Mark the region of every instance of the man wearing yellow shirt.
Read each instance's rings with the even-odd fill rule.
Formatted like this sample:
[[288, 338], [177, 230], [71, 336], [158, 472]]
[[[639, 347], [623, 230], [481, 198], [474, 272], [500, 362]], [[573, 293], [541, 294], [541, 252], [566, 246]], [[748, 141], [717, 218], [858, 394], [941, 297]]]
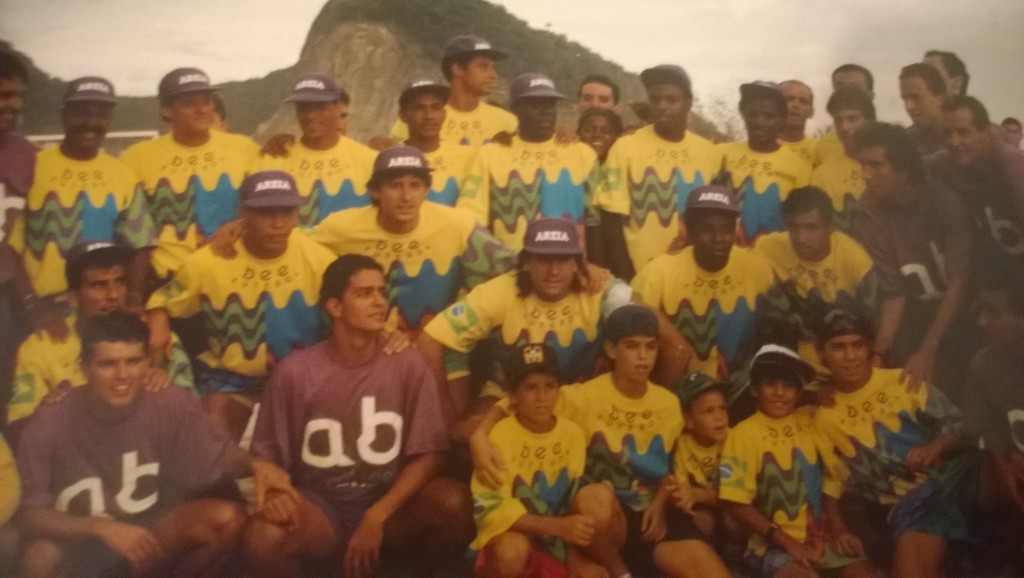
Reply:
[[754, 82], [740, 85], [740, 109], [749, 139], [721, 145], [726, 182], [737, 192], [740, 209], [740, 234], [738, 242], [744, 246], [751, 246], [759, 236], [785, 229], [780, 207], [792, 189], [806, 185], [810, 182], [811, 164], [796, 153], [779, 143], [778, 137], [787, 116], [787, 106], [785, 97], [775, 84]]
[[320, 340], [323, 327], [318, 301], [323, 272], [336, 256], [295, 227], [302, 199], [292, 178], [286, 172], [264, 171], [247, 177], [241, 188], [241, 212], [245, 230], [233, 246], [236, 256], [229, 258], [217, 256], [208, 245], [187, 258], [171, 280], [152, 295], [147, 305], [151, 350], [162, 351], [167, 347], [170, 319], [198, 315], [206, 334], [206, 349], [196, 358], [195, 371], [197, 388], [203, 396], [203, 405], [208, 414], [235, 439], [239, 439], [250, 417], [252, 405], [261, 392], [266, 378], [277, 362], [296, 349], [310, 345]]
[[375, 155], [372, 149], [342, 134], [343, 113], [349, 104], [349, 95], [330, 76], [323, 74], [307, 74], [299, 77], [287, 102], [294, 103], [298, 122], [302, 132], [301, 138], [286, 150], [283, 156], [261, 156], [254, 165], [253, 171], [276, 170], [287, 172], [294, 178], [304, 202], [299, 209], [298, 226], [312, 228], [333, 212], [348, 208], [367, 206], [370, 202], [366, 187]]
[[509, 145], [494, 143], [485, 145], [478, 154], [469, 178], [465, 182], [457, 206], [471, 210], [480, 222], [508, 247], [518, 250], [523, 247], [523, 233], [528, 223], [543, 217], [570, 219], [585, 234], [588, 257], [592, 261], [601, 262], [597, 226], [599, 220], [591, 199], [600, 179], [600, 167], [595, 152], [582, 142], [559, 143], [556, 138], [557, 101], [566, 97], [557, 91], [551, 78], [535, 73], [526, 73], [516, 78], [511, 86], [512, 108], [519, 121], [519, 133], [513, 136]]
[[408, 127], [409, 138], [404, 143], [422, 151], [432, 171], [432, 181], [427, 200], [448, 206], [454, 206], [465, 181], [472, 170], [476, 149], [451, 140], [441, 140], [441, 131], [447, 116], [445, 103], [450, 93], [449, 87], [429, 79], [420, 79], [409, 83], [399, 98], [399, 116]]
[[601, 211], [601, 229], [608, 266], [616, 277], [629, 280], [652, 259], [668, 251], [670, 244], [680, 235], [681, 215], [691, 191], [716, 179], [721, 169], [722, 153], [709, 141], [687, 129], [693, 98], [691, 82], [686, 72], [679, 66], [665, 64], [646, 69], [641, 73], [654, 119], [652, 124], [618, 140], [612, 147], [604, 164], [604, 177], [596, 202]]
[[[477, 148], [490, 141], [499, 133], [514, 134], [518, 125], [515, 116], [499, 107], [487, 103], [483, 100], [492, 92], [497, 77], [494, 62], [507, 58], [507, 54], [493, 48], [489, 42], [479, 37], [466, 35], [451, 38], [444, 48], [441, 65], [442, 72], [452, 88], [446, 106], [446, 119], [441, 132], [441, 139]], [[392, 128], [391, 141], [404, 142], [409, 136], [409, 129], [401, 118]]]
[[834, 92], [830, 98], [827, 106], [828, 112], [832, 116], [835, 128], [834, 133], [843, 147], [839, 153], [831, 155], [815, 168], [811, 177], [811, 184], [825, 191], [831, 199], [836, 216], [837, 227], [844, 233], [856, 237], [856, 208], [864, 191], [864, 183], [861, 173], [861, 163], [851, 155], [854, 134], [866, 123], [875, 120], [875, 109], [869, 94], [857, 87], [844, 87]]
[[805, 83], [799, 80], [788, 80], [779, 84], [779, 88], [785, 97], [787, 105], [787, 116], [779, 137], [780, 144], [787, 147], [796, 152], [808, 163], [813, 163], [814, 159], [817, 140], [806, 133], [807, 122], [814, 116], [814, 95], [812, 89]]
[[238, 211], [238, 187], [260, 150], [254, 141], [244, 136], [213, 130], [214, 121], [212, 95], [214, 89], [205, 73], [195, 68], [178, 68], [165, 75], [159, 85], [160, 116], [170, 125], [171, 133], [131, 146], [122, 156], [122, 161], [133, 169], [141, 180], [159, 236], [152, 260], [152, 266], [158, 279], [165, 280], [180, 266], [183, 259], [200, 247], [225, 223], [234, 219]]
[[[873, 88], [874, 82], [873, 76], [867, 68], [857, 64], [849, 63], [838, 66], [833, 72], [831, 78], [833, 93], [847, 87], [858, 87], [867, 94], [869, 101], [873, 102], [874, 96]], [[840, 155], [843, 151], [843, 146], [835, 130], [829, 130], [819, 138], [815, 152], [814, 166], [818, 166], [828, 160], [834, 155]]]
[[20, 253], [36, 297], [54, 297], [68, 289], [64, 274], [65, 260], [73, 245], [82, 241], [120, 241], [139, 250], [127, 270], [129, 292], [140, 306], [144, 289], [149, 251], [156, 241], [153, 222], [135, 173], [127, 166], [100, 149], [111, 122], [116, 102], [113, 85], [105, 79], [97, 77], [83, 77], [70, 82], [64, 97], [61, 119], [65, 134], [60, 145], [39, 153], [32, 187], [28, 192], [24, 211], [15, 222], [10, 239], [11, 248]]

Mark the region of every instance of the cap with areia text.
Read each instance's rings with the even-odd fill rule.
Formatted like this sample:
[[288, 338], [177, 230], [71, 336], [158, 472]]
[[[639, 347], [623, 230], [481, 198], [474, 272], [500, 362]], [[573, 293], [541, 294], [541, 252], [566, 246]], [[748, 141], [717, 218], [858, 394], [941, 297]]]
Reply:
[[71, 285], [75, 284], [73, 280], [81, 277], [83, 269], [90, 267], [96, 260], [110, 258], [126, 266], [132, 258], [135, 252], [132, 247], [109, 241], [94, 240], [77, 242], [69, 251], [65, 263], [65, 276]]
[[427, 78], [414, 80], [405, 86], [399, 97], [399, 105], [404, 108], [409, 102], [413, 98], [420, 94], [427, 93], [436, 95], [445, 103], [450, 95], [450, 89], [448, 85]]
[[803, 387], [814, 380], [816, 373], [813, 367], [805, 361], [793, 350], [777, 344], [766, 344], [760, 348], [754, 356], [751, 363], [750, 376], [751, 383], [755, 385], [766, 379], [779, 378], [786, 379]]
[[342, 100], [342, 94], [335, 80], [329, 76], [324, 74], [315, 73], [302, 75], [295, 83], [292, 93], [284, 102], [324, 103]]
[[539, 372], [553, 375], [556, 379], [560, 380], [560, 370], [556, 352], [546, 344], [538, 343], [531, 343], [518, 346], [505, 361], [506, 388], [513, 392], [529, 374]]
[[705, 185], [692, 190], [687, 198], [685, 211], [706, 209], [726, 211], [732, 213], [739, 214], [740, 210], [737, 203], [735, 192], [730, 188], [718, 185]]
[[507, 58], [507, 54], [494, 48], [487, 40], [476, 36], [468, 35], [462, 35], [451, 38], [446, 44], [443, 51], [442, 60], [443, 62], [466, 55], [473, 54], [477, 54], [489, 57], [494, 60], [502, 60]]
[[198, 68], [178, 68], [166, 74], [159, 83], [158, 96], [164, 98], [193, 93], [215, 91], [207, 74]]
[[425, 174], [429, 174], [432, 170], [420, 149], [408, 146], [400, 146], [387, 149], [378, 153], [374, 163], [371, 180], [375, 179], [380, 175], [395, 171], [410, 172], [417, 172]]
[[692, 96], [692, 87], [690, 78], [688, 74], [681, 66], [670, 64], [661, 64], [644, 70], [640, 73], [640, 77], [645, 87], [649, 88], [654, 85], [665, 84], [677, 86], [684, 90], [687, 94]]
[[63, 103], [80, 102], [95, 102], [111, 104], [117, 103], [113, 86], [111, 82], [101, 77], [93, 76], [88, 76], [72, 80], [67, 87], [63, 99]]
[[298, 207], [303, 204], [303, 200], [298, 191], [297, 186], [292, 176], [288, 172], [273, 170], [258, 172], [248, 176], [244, 179], [240, 188], [241, 206], [252, 208]]
[[513, 80], [510, 89], [510, 97], [513, 102], [523, 98], [547, 98], [564, 99], [567, 97], [556, 90], [554, 82], [548, 77], [539, 73], [524, 73]]
[[539, 255], [563, 255], [570, 256], [582, 254], [584, 250], [581, 244], [575, 223], [565, 218], [539, 218], [529, 223], [524, 236], [523, 250], [529, 253]]

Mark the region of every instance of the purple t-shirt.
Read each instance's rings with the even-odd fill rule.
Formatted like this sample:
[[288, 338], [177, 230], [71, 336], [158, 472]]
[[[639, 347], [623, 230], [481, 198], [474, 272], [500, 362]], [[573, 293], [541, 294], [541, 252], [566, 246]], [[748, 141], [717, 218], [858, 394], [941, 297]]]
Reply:
[[442, 413], [437, 384], [418, 350], [412, 349], [386, 356], [380, 346], [371, 361], [359, 366], [346, 366], [331, 353], [329, 342], [325, 341], [293, 353], [281, 362], [269, 379], [262, 401], [252, 440], [251, 453], [256, 458], [275, 462], [289, 472], [296, 487], [336, 501], [361, 501], [384, 493], [397, 477], [406, 457], [445, 451], [448, 446], [448, 433]]
[[[4, 241], [16, 215], [20, 212], [24, 204], [24, 200], [32, 184], [34, 174], [37, 149], [34, 145], [22, 137], [9, 132], [2, 132], [0, 136], [0, 242]], [[16, 256], [7, 246], [0, 246], [0, 284], [9, 281], [13, 273], [13, 260]]]
[[41, 405], [29, 420], [16, 451], [16, 459], [23, 483], [23, 507], [51, 507], [75, 515], [108, 515], [117, 520], [125, 520], [150, 511], [165, 511], [223, 480], [232, 444], [208, 418], [195, 398], [185, 390], [173, 387], [155, 393], [140, 391], [133, 412], [117, 420], [101, 420], [90, 407], [88, 385], [73, 389], [60, 403]]

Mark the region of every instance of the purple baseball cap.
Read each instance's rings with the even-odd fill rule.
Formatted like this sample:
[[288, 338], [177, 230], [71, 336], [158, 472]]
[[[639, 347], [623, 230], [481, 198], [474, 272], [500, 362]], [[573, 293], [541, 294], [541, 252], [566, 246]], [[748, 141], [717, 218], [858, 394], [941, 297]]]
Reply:
[[437, 95], [441, 100], [446, 102], [450, 94], [450, 89], [448, 85], [431, 79], [417, 79], [406, 85], [399, 97], [399, 103], [400, 107], [405, 107], [412, 98], [422, 93], [432, 93]]
[[101, 77], [93, 76], [88, 76], [75, 79], [70, 82], [67, 87], [63, 99], [63, 103], [78, 102], [96, 102], [112, 104], [117, 104], [113, 85], [107, 80]]
[[270, 170], [258, 172], [248, 176], [244, 179], [240, 188], [241, 206], [252, 208], [292, 207], [297, 207], [303, 204], [303, 200], [298, 191], [297, 186], [292, 176], [284, 171]]
[[513, 102], [523, 98], [547, 98], [564, 99], [567, 97], [556, 90], [554, 83], [549, 77], [539, 73], [524, 73], [516, 78], [512, 83], [510, 89], [510, 95]]
[[493, 48], [491, 44], [486, 40], [477, 36], [467, 35], [452, 37], [446, 44], [443, 51], [442, 61], [447, 61], [468, 54], [478, 54], [487, 56], [495, 60], [501, 60], [507, 58], [507, 54], [499, 50]]
[[717, 185], [705, 185], [692, 190], [687, 198], [685, 210], [687, 212], [694, 209], [712, 209], [725, 211], [739, 214], [740, 210], [736, 198], [735, 192], [730, 188]]
[[300, 76], [295, 85], [292, 94], [284, 102], [291, 102], [323, 103], [342, 100], [342, 92], [334, 79], [324, 74], [315, 73]]
[[161, 99], [185, 94], [201, 92], [211, 92], [216, 90], [212, 85], [207, 74], [198, 68], [178, 68], [166, 74], [159, 82], [158, 95]]
[[530, 253], [540, 255], [581, 255], [584, 250], [581, 245], [575, 223], [566, 219], [558, 218], [541, 218], [531, 222], [527, 227], [524, 238], [524, 250]]
[[685, 91], [688, 95], [692, 96], [692, 86], [690, 78], [686, 71], [681, 66], [670, 64], [661, 64], [644, 70], [640, 73], [640, 77], [645, 87], [649, 88], [654, 85], [663, 84], [674, 85], [679, 87]]
[[428, 175], [432, 170], [422, 152], [418, 148], [407, 146], [398, 146], [381, 151], [376, 157], [373, 168], [372, 180], [385, 173], [398, 171], [407, 172], [417, 172]]

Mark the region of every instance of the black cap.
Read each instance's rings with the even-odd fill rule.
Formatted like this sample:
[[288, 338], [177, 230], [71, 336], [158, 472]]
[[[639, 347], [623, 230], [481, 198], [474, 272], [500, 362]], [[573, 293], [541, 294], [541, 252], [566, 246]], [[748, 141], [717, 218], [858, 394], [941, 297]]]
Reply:
[[787, 109], [787, 105], [785, 96], [777, 84], [772, 82], [762, 81], [754, 81], [756, 82], [742, 84], [740, 87], [740, 107], [743, 108], [749, 101], [758, 100], [766, 100], [772, 102], [785, 113]]
[[564, 99], [567, 97], [556, 90], [554, 83], [549, 77], [539, 73], [524, 73], [513, 80], [510, 89], [510, 99], [514, 102], [524, 98], [543, 98]]
[[523, 250], [529, 253], [537, 255], [580, 255], [585, 251], [579, 240], [576, 224], [567, 219], [551, 217], [547, 217], [534, 220], [528, 224], [524, 237]]
[[63, 99], [63, 103], [78, 102], [97, 102], [109, 104], [117, 104], [114, 88], [111, 82], [104, 78], [93, 76], [88, 76], [75, 79], [70, 82], [67, 87]]
[[216, 90], [212, 85], [207, 74], [198, 68], [178, 68], [166, 74], [159, 83], [158, 92], [158, 97], [164, 99], [175, 96], [200, 92], [211, 92]]
[[491, 44], [486, 40], [482, 38], [470, 35], [464, 35], [451, 38], [446, 44], [443, 51], [442, 61], [446, 62], [465, 55], [482, 55], [487, 56], [494, 60], [501, 60], [507, 58], [507, 54], [499, 50], [493, 48]]
[[75, 244], [68, 252], [65, 263], [65, 276], [70, 286], [77, 285], [77, 281], [81, 276], [83, 271], [94, 264], [97, 260], [102, 259], [109, 263], [108, 259], [118, 261], [127, 266], [135, 252], [133, 248], [122, 244], [106, 241], [82, 241]]
[[704, 185], [691, 191], [686, 200], [685, 212], [704, 209], [717, 210], [739, 214], [740, 210], [735, 193], [731, 188], [718, 185]]
[[428, 78], [414, 80], [406, 85], [399, 97], [399, 106], [403, 108], [408, 105], [410, 100], [420, 94], [425, 93], [435, 94], [445, 103], [450, 95], [450, 89], [448, 85]]
[[803, 387], [814, 380], [816, 374], [814, 368], [800, 357], [798, 353], [784, 346], [773, 344], [766, 344], [755, 354], [751, 364], [750, 377], [751, 383], [755, 385], [764, 379], [777, 378], [787, 379]]
[[517, 346], [505, 363], [506, 387], [507, 391], [514, 391], [529, 374], [536, 372], [541, 372], [553, 375], [560, 381], [560, 370], [556, 352], [550, 347], [545, 344], [538, 344], [534, 343]]
[[328, 103], [342, 100], [342, 91], [331, 76], [317, 73], [300, 75], [294, 86], [292, 93], [285, 101], [292, 103]]
[[305, 202], [298, 192], [297, 186], [292, 176], [287, 172], [275, 170], [265, 170], [245, 177], [239, 189], [240, 195], [240, 206], [251, 208], [287, 208], [300, 206]]
[[718, 391], [723, 393], [729, 388], [728, 384], [721, 383], [702, 373], [691, 373], [678, 382], [676, 386], [676, 393], [684, 407], [688, 408], [696, 398], [710, 391]]
[[608, 341], [617, 342], [624, 338], [638, 336], [659, 337], [657, 316], [650, 308], [635, 304], [628, 304], [615, 309], [608, 317], [605, 328], [605, 337]]
[[692, 87], [690, 78], [686, 72], [681, 66], [669, 64], [662, 64], [644, 70], [640, 73], [640, 77], [645, 87], [649, 88], [652, 86], [660, 84], [667, 84], [679, 87], [692, 97]]
[[824, 343], [835, 337], [845, 335], [858, 335], [870, 340], [875, 339], [875, 331], [871, 320], [860, 312], [850, 309], [839, 307], [832, 307], [818, 321], [815, 332], [819, 343]]

